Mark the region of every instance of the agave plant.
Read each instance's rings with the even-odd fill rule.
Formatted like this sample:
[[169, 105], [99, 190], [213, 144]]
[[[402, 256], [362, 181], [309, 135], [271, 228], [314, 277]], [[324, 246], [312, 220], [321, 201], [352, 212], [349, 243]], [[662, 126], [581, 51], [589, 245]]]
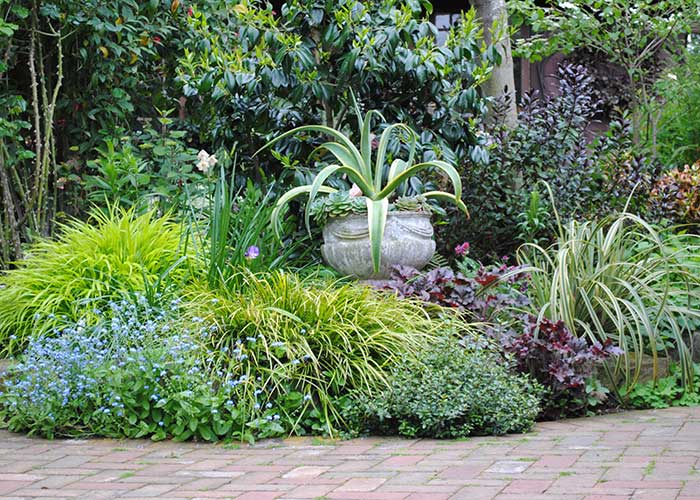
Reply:
[[[423, 193], [423, 197], [447, 200], [453, 203], [468, 215], [467, 208], [461, 200], [462, 187], [460, 177], [456, 169], [444, 161], [436, 160], [413, 164], [417, 142], [417, 134], [405, 124], [399, 123], [389, 125], [380, 136], [375, 157], [372, 154], [372, 140], [371, 125], [374, 117], [385, 120], [378, 111], [371, 110], [363, 117], [357, 108], [358, 123], [361, 133], [359, 150], [348, 137], [338, 130], [322, 125], [301, 126], [282, 134], [265, 145], [263, 149], [287, 137], [304, 132], [317, 132], [332, 137], [333, 141], [326, 142], [312, 152], [312, 156], [318, 152], [325, 150], [335, 158], [336, 162], [327, 166], [317, 173], [313, 183], [291, 189], [279, 199], [271, 218], [273, 226], [278, 229], [281, 209], [291, 200], [303, 194], [309, 195], [305, 213], [305, 221], [308, 229], [310, 217], [310, 205], [319, 193], [333, 193], [337, 190], [323, 184], [333, 175], [345, 175], [360, 188], [366, 199], [369, 235], [373, 268], [378, 273], [381, 260], [381, 248], [389, 205], [389, 199], [399, 187], [412, 176], [425, 169], [434, 168], [443, 172], [454, 186], [454, 194], [441, 191], [432, 191]], [[407, 160], [396, 159], [387, 166], [387, 151], [391, 137], [403, 132], [408, 135], [409, 154]]]

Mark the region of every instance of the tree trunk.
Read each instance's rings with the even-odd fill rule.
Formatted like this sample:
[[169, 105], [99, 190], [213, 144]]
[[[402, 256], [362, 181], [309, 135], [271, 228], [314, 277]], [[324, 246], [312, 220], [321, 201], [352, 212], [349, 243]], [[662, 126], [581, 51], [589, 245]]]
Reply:
[[484, 39], [487, 44], [495, 44], [497, 50], [501, 57], [501, 64], [495, 67], [489, 80], [482, 85], [483, 92], [487, 95], [499, 99], [504, 99], [508, 104], [504, 118], [504, 124], [509, 127], [515, 127], [518, 121], [515, 88], [513, 59], [511, 50], [510, 33], [508, 26], [508, 17], [505, 0], [474, 0], [473, 4], [484, 28]]

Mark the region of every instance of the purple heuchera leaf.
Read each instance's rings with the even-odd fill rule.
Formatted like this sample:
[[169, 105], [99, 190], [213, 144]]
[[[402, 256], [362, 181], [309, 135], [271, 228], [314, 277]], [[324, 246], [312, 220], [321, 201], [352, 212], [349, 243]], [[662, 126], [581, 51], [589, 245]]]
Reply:
[[483, 287], [484, 275], [489, 277], [488, 283], [499, 280], [502, 275], [517, 268], [505, 264], [488, 270], [481, 269], [474, 278], [468, 277], [447, 267], [436, 268], [424, 274], [412, 268], [404, 266], [395, 266], [388, 282], [383, 288], [392, 291], [402, 298], [414, 297], [426, 302], [468, 311], [472, 313], [481, 321], [489, 321], [499, 312], [509, 307], [522, 306], [528, 303], [527, 297], [523, 294], [527, 277], [524, 273], [514, 274], [502, 283], [507, 288], [506, 293], [500, 293], [495, 289], [493, 294], [479, 294]]

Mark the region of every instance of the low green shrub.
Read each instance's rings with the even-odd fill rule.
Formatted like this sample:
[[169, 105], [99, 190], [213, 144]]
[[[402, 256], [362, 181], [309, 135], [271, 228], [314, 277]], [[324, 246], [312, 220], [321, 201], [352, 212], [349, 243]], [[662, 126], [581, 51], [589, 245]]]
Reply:
[[110, 299], [119, 299], [126, 294], [143, 291], [169, 274], [174, 279], [181, 271], [170, 272], [182, 255], [180, 227], [167, 217], [156, 218], [152, 212], [137, 216], [134, 212], [115, 209], [105, 214], [95, 211], [87, 222], [75, 220], [63, 226], [60, 236], [56, 239], [39, 241], [29, 249], [27, 258], [19, 263], [17, 268], [5, 272], [0, 278], [0, 356], [17, 354], [27, 343], [30, 337], [43, 334], [62, 324], [78, 320], [90, 309], [103, 307]]
[[643, 409], [650, 408], [665, 408], [673, 406], [695, 406], [700, 405], [700, 394], [697, 390], [700, 386], [700, 365], [693, 364], [693, 381], [691, 387], [684, 387], [681, 371], [677, 365], [671, 365], [670, 374], [655, 381], [651, 380], [644, 383], [635, 385], [629, 392], [629, 403], [631, 407]]
[[193, 194], [208, 194], [210, 187], [209, 164], [197, 163], [197, 150], [188, 145], [187, 132], [177, 129], [176, 119], [170, 117], [171, 111], [160, 111], [157, 120], [144, 120], [143, 129], [136, 131], [115, 131], [103, 139], [105, 143], [95, 149], [95, 158], [86, 164], [94, 175], [85, 176], [84, 187], [89, 200], [100, 206], [106, 204], [127, 208], [133, 207], [140, 212], [155, 208], [160, 213], [168, 212], [178, 214], [184, 211]]
[[280, 271], [267, 274], [254, 274], [249, 271], [242, 271], [230, 282], [236, 286], [224, 286], [214, 289], [202, 285], [190, 291], [187, 306], [190, 314], [216, 326], [205, 343], [212, 354], [207, 363], [213, 371], [228, 373], [242, 365], [250, 376], [261, 377], [261, 388], [271, 394], [299, 393], [305, 396], [304, 404], [318, 407], [322, 414], [326, 433], [333, 434], [339, 426], [339, 413], [335, 399], [343, 396], [352, 389], [369, 395], [385, 388], [388, 382], [388, 371], [406, 355], [414, 355], [424, 342], [434, 338], [444, 322], [430, 319], [421, 304], [377, 292], [368, 287], [302, 277]]
[[531, 428], [539, 411], [538, 395], [542, 388], [525, 376], [512, 374], [502, 357], [486, 350], [466, 348], [453, 339], [443, 339], [419, 353], [418, 357], [404, 356], [392, 372], [389, 388], [370, 399], [358, 398], [345, 411], [356, 430], [400, 435], [411, 437], [456, 438], [472, 435], [499, 435], [512, 432], [525, 432]]
[[[162, 307], [152, 307], [145, 297], [136, 295], [134, 301], [110, 302], [108, 307], [96, 313], [102, 320], [91, 326], [82, 319], [51, 336], [32, 338], [25, 353], [4, 377], [0, 398], [0, 427], [46, 437], [95, 436], [187, 440], [246, 440], [295, 434], [333, 434], [358, 424], [347, 411], [359, 400], [381, 401], [389, 395], [408, 412], [421, 407], [423, 430], [411, 428], [408, 419], [399, 430], [404, 434], [455, 437], [472, 433], [500, 433], [527, 430], [538, 410], [535, 394], [541, 390], [524, 377], [509, 374], [501, 357], [486, 350], [488, 341], [475, 337], [471, 351], [433, 335], [429, 329], [456, 332], [465, 328], [451, 318], [429, 321], [416, 303], [379, 295], [368, 288], [303, 282], [290, 274], [263, 277], [248, 274], [252, 290], [235, 298], [214, 297], [202, 304], [215, 310], [211, 317], [217, 324], [195, 316], [183, 324], [182, 307], [176, 298]], [[268, 286], [282, 299], [275, 304], [270, 295], [247, 307]]]

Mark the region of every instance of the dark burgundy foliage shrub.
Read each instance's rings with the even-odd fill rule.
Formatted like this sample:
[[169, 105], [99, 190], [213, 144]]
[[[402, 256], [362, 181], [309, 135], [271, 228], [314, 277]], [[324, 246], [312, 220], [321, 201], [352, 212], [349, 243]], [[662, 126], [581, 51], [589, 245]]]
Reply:
[[[580, 65], [565, 64], [558, 69], [559, 86], [557, 94], [547, 95], [536, 91], [523, 95], [519, 103], [519, 123], [512, 129], [501, 125], [498, 120], [483, 132], [490, 145], [488, 165], [476, 164], [462, 171], [463, 200], [470, 209], [471, 217], [465, 221], [462, 215], [449, 208], [450, 224], [437, 227], [442, 253], [463, 241], [471, 238], [474, 257], [484, 259], [513, 253], [525, 241], [518, 228], [519, 219], [528, 208], [531, 192], [537, 191], [550, 216], [536, 234], [528, 235], [539, 240], [548, 240], [556, 233], [556, 222], [548, 194], [541, 182], [547, 182], [552, 189], [555, 207], [562, 220], [594, 218], [623, 208], [634, 187], [635, 198], [646, 199], [650, 176], [659, 169], [656, 163], [639, 155], [632, 138], [631, 128], [623, 116], [609, 124], [608, 132], [596, 137], [593, 131], [605, 128], [597, 121], [601, 108], [601, 96], [596, 93], [595, 83], [588, 70]], [[631, 211], [646, 204], [633, 201]]]
[[542, 406], [542, 417], [550, 419], [579, 414], [586, 410], [589, 403], [589, 398], [586, 392], [587, 380], [594, 375], [596, 364], [609, 358], [620, 355], [622, 351], [608, 340], [604, 344], [596, 343], [590, 345], [585, 339], [577, 337], [568, 330], [562, 321], [555, 322], [544, 318], [538, 322], [537, 317], [530, 315], [524, 318], [524, 330], [521, 334], [511, 331], [500, 336], [501, 344], [505, 352], [512, 354], [519, 372], [529, 374], [547, 389]]
[[[404, 266], [395, 266], [389, 282], [384, 288], [394, 292], [401, 297], [417, 298], [425, 302], [462, 310], [473, 313], [479, 321], [491, 321], [501, 312], [508, 308], [524, 306], [529, 302], [524, 293], [526, 286], [525, 275], [521, 273], [502, 280], [503, 275], [516, 270], [517, 267], [504, 265], [490, 269], [480, 268], [474, 277], [468, 277], [447, 267], [436, 268], [426, 273], [422, 273], [412, 268]], [[502, 282], [492, 287], [496, 281]]]

